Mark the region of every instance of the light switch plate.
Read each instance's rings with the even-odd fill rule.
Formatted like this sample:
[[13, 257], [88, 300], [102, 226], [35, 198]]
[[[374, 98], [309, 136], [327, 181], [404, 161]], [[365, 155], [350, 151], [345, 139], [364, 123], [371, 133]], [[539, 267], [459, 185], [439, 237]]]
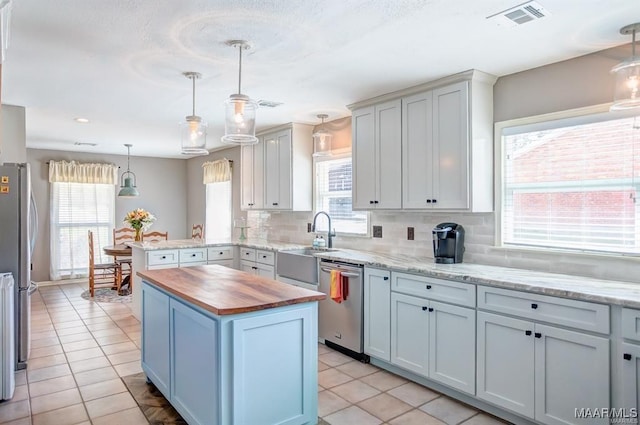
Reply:
[[382, 238], [382, 226], [378, 226], [374, 225], [373, 228], [373, 237], [376, 238]]

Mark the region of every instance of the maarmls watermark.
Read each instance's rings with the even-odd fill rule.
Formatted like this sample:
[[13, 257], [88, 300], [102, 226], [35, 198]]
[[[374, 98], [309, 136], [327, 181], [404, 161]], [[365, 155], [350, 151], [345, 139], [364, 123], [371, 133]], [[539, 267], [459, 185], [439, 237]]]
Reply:
[[574, 414], [575, 418], [582, 419], [605, 418], [610, 419], [610, 424], [638, 424], [638, 413], [637, 408], [574, 408]]

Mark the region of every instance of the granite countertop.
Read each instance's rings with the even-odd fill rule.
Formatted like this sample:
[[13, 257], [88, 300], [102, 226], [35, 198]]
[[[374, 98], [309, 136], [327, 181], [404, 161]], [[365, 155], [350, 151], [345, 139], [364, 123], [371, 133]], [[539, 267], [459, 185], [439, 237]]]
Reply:
[[190, 303], [198, 306], [216, 315], [231, 315], [320, 300], [324, 299], [326, 295], [322, 293], [279, 282], [252, 274], [218, 265], [206, 265], [189, 267], [142, 271], [137, 273], [143, 279]]
[[[467, 263], [446, 265], [433, 263], [432, 259], [425, 259], [347, 249], [334, 248], [334, 251], [319, 249], [315, 255], [324, 259], [411, 273], [416, 273], [438, 278], [524, 291], [534, 293], [636, 308], [640, 309], [640, 284], [570, 275]], [[131, 245], [145, 250], [189, 248], [228, 245], [277, 251], [282, 250], [303, 248], [304, 245], [277, 242], [255, 239], [248, 239], [241, 242], [236, 240], [198, 241], [189, 239], [158, 242], [138, 242]]]
[[429, 260], [423, 260], [409, 257], [356, 251], [347, 249], [327, 252], [320, 252], [315, 255], [325, 259], [382, 268], [411, 273], [417, 273], [438, 278], [524, 291], [534, 293], [636, 308], [640, 308], [640, 284], [570, 275], [467, 263], [453, 264], [436, 264]]

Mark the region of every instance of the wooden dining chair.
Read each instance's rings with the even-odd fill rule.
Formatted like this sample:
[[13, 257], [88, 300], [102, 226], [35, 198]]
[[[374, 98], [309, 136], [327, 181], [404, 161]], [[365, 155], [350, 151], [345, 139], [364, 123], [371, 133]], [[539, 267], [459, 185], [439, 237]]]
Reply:
[[168, 240], [168, 232], [150, 231], [152, 232], [143, 233], [142, 238], [143, 242], [158, 242], [164, 240]]
[[94, 249], [93, 232], [88, 230], [89, 262], [89, 284], [90, 296], [93, 297], [95, 293], [95, 287], [99, 285], [101, 286], [106, 285], [116, 288], [119, 293], [121, 281], [121, 266], [116, 262], [95, 264], [95, 253]]
[[[113, 245], [123, 244], [127, 242], [135, 242], [135, 229], [127, 227], [120, 228], [113, 228]], [[120, 265], [121, 269], [122, 277], [124, 277], [131, 274], [131, 256], [114, 256], [114, 261]]]
[[201, 224], [194, 224], [192, 227], [192, 239], [199, 240], [200, 240], [204, 239], [204, 226]]

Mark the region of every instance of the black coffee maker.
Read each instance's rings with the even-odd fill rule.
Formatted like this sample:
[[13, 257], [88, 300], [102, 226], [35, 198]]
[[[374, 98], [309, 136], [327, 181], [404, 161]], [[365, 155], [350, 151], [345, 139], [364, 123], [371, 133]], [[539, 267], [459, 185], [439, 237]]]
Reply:
[[440, 223], [432, 230], [433, 238], [434, 259], [436, 263], [448, 264], [459, 263], [463, 262], [464, 244], [464, 237], [465, 233], [464, 229], [461, 225], [454, 223]]

